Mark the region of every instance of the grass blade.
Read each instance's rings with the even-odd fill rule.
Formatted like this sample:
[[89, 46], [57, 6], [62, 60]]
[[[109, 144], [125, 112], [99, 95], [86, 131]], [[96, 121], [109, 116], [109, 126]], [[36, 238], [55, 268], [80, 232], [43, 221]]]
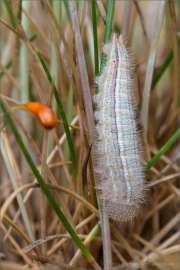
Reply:
[[4, 0], [4, 3], [7, 9], [7, 11], [9, 14], [10, 20], [13, 27], [14, 28], [16, 28], [16, 22], [12, 11], [11, 6], [7, 0]]
[[92, 0], [92, 16], [93, 26], [93, 30], [94, 46], [94, 55], [95, 71], [95, 76], [98, 76], [99, 72], [99, 67], [98, 52], [98, 44], [97, 31], [97, 27], [96, 12], [96, 1], [94, 0]]
[[153, 90], [156, 85], [166, 70], [172, 60], [173, 56], [173, 52], [172, 49], [165, 59], [162, 65], [157, 72], [152, 81], [151, 91], [152, 90]]
[[36, 178], [38, 182], [57, 215], [74, 241], [80, 249], [84, 255], [90, 263], [94, 263], [94, 258], [85, 246], [72, 228], [71, 226], [60, 209], [53, 196], [45, 183], [38, 170], [25, 146], [17, 129], [3, 102], [0, 99], [0, 104], [5, 116], [14, 135], [16, 139], [16, 141], [19, 145], [26, 159]]
[[176, 140], [180, 135], [180, 129], [178, 129], [174, 134], [164, 145], [158, 152], [148, 163], [145, 168], [145, 173], [156, 163], [161, 156], [162, 155], [166, 152], [169, 148]]
[[[8, 154], [5, 147], [5, 142], [4, 144], [3, 137], [5, 140], [5, 136], [1, 135], [1, 152], [7, 169], [12, 185], [15, 191], [18, 187], [16, 176], [12, 167], [12, 165], [9, 158]], [[31, 228], [30, 223], [26, 209], [24, 204], [23, 201], [21, 194], [18, 194], [17, 196], [17, 200], [25, 226], [29, 237], [32, 242], [36, 240], [35, 239]]]
[[70, 15], [69, 8], [67, 0], [63, 0], [64, 5], [66, 10], [67, 16], [70, 22]]
[[[106, 26], [104, 38], [104, 44], [107, 44], [109, 42], [110, 38], [112, 24], [114, 9], [115, 1], [113, 0], [112, 2], [112, 0], [108, 2], [108, 6], [106, 22]], [[104, 53], [102, 53], [101, 63], [100, 70], [100, 74], [102, 74], [102, 72], [106, 63], [106, 54]]]
[[[12, 59], [10, 59], [5, 66], [6, 69], [9, 69], [12, 65]], [[3, 70], [1, 73], [0, 71], [0, 79], [4, 74]]]
[[[56, 87], [54, 84], [54, 95], [58, 106], [63, 123], [66, 134], [69, 147], [71, 155], [72, 163], [72, 171], [73, 179], [75, 179], [77, 174], [77, 166], [75, 153], [69, 128], [65, 113], [63, 107], [63, 106], [59, 97], [59, 95]], [[37, 54], [45, 72], [48, 79], [50, 83], [51, 85], [52, 83], [52, 78], [48, 69], [40, 53], [40, 52], [37, 51]]]
[[163, 20], [164, 12], [166, 1], [159, 1], [158, 3], [156, 17], [154, 29], [153, 33], [153, 37], [151, 43], [150, 51], [149, 55], [148, 64], [147, 68], [145, 81], [143, 93], [143, 97], [141, 114], [142, 124], [144, 129], [144, 133], [145, 137], [147, 136], [148, 118], [149, 109], [150, 95], [151, 86], [153, 73], [154, 68], [155, 58], [157, 50], [157, 47], [161, 31], [162, 24]]

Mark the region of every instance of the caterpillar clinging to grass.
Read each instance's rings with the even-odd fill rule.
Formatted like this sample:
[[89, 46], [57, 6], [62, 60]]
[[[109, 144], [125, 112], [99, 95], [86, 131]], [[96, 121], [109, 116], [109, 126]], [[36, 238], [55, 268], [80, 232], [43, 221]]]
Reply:
[[103, 51], [107, 56], [107, 62], [105, 67], [101, 76], [97, 77], [95, 81], [99, 89], [99, 93], [94, 95], [93, 99], [99, 109], [95, 113], [95, 118], [98, 122], [96, 126], [97, 138], [94, 149], [98, 154], [98, 168], [96, 168], [100, 178], [100, 183], [97, 188], [101, 190], [101, 197], [105, 202], [106, 211], [110, 219], [116, 223], [131, 220], [139, 214], [141, 204], [144, 200], [145, 185], [142, 161], [142, 149], [140, 136], [137, 125], [137, 105], [135, 99], [134, 61], [130, 55], [124, 45], [122, 35], [118, 38], [116, 34], [113, 34], [111, 41], [107, 44], [103, 46]]

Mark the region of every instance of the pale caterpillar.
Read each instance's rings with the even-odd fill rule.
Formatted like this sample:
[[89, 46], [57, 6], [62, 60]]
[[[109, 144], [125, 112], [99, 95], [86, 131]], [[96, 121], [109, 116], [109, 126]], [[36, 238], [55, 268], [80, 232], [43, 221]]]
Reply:
[[98, 108], [95, 112], [97, 139], [95, 142], [94, 150], [98, 153], [98, 167], [96, 170], [100, 178], [100, 183], [96, 188], [100, 189], [102, 194], [101, 197], [105, 202], [106, 211], [110, 219], [116, 223], [131, 220], [139, 214], [141, 204], [144, 200], [145, 185], [142, 161], [142, 149], [140, 135], [138, 130], [137, 111], [137, 105], [135, 97], [134, 61], [124, 45], [122, 35], [118, 39], [116, 34], [113, 34], [111, 41], [107, 44], [103, 46], [103, 51], [107, 56], [107, 62], [105, 67], [101, 76], [97, 77], [95, 81], [99, 88], [99, 93], [94, 95], [93, 99]]

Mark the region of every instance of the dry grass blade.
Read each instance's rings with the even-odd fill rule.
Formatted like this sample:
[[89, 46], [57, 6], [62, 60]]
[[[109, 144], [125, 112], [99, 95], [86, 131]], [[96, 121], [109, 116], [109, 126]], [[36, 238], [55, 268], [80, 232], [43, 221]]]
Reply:
[[145, 29], [144, 20], [141, 10], [137, 1], [138, 0], [134, 0], [134, 3], [137, 9], [137, 13], [138, 12], [140, 18], [143, 31], [143, 33], [147, 40], [147, 34]]
[[[163, 255], [167, 257], [167, 255], [175, 253], [177, 253], [178, 256], [180, 245], [176, 245], [174, 246], [169, 248], [162, 251], [161, 250], [161, 255]], [[155, 254], [156, 253], [151, 253], [151, 254], [147, 256], [147, 257], [143, 259], [143, 262], [150, 261], [155, 261], [158, 257], [159, 259], [159, 255]], [[167, 267], [166, 269], [168, 269]], [[178, 267], [178, 264], [177, 265]]]
[[145, 246], [151, 250], [155, 253], [159, 255], [161, 257], [162, 256], [163, 258], [163, 255], [154, 247], [156, 246], [154, 246], [150, 243], [149, 242], [144, 240], [144, 239], [139, 236], [135, 234], [133, 234], [134, 239], [135, 238]]
[[173, 200], [175, 196], [175, 194], [172, 194], [160, 203], [153, 209], [146, 214], [144, 219], [145, 221], [151, 217], [154, 213], [162, 208]]
[[175, 168], [175, 171], [178, 171], [178, 167], [176, 165], [176, 167], [172, 165], [179, 159], [180, 155], [180, 153], [179, 153], [172, 159], [173, 160], [169, 162], [166, 166], [167, 167], [163, 167], [165, 168], [156, 176], [154, 180], [158, 179], [159, 178], [168, 171], [171, 167]]
[[[12, 226], [14, 230], [16, 230], [17, 233], [26, 240], [26, 242], [30, 244], [31, 242], [31, 241], [28, 236], [24, 233], [25, 232], [21, 230], [10, 218], [6, 215], [5, 214], [4, 219], [8, 224]], [[40, 254], [39, 250], [35, 247], [34, 246], [34, 250], [37, 255], [40, 256]]]
[[0, 18], [0, 22], [4, 24], [6, 26], [13, 32], [18, 36], [20, 37], [20, 36], [19, 32], [9, 25], [7, 22]]
[[[34, 269], [39, 269], [37, 265], [31, 261], [25, 253], [21, 251], [21, 249], [19, 245], [18, 244], [11, 235], [8, 235], [8, 237], [10, 240], [12, 244], [19, 252], [19, 253], [25, 261], [30, 266]], [[7, 233], [7, 230], [3, 224], [0, 225], [1, 227], [1, 229], [5, 232], [3, 233]]]
[[[103, 267], [107, 269], [147, 269], [161, 270], [178, 269], [179, 229], [179, 197], [180, 193], [179, 182], [180, 173], [179, 152], [179, 141], [180, 131], [178, 122], [180, 113], [178, 88], [180, 64], [178, 54], [178, 44], [179, 4], [175, 1], [140, 1], [136, 0], [124, 1], [70, 1], [43, 0], [37, 1], [3, 0], [1, 6], [1, 48], [0, 81], [1, 86], [0, 105], [4, 113], [0, 113], [1, 150], [0, 161], [1, 180], [0, 187], [0, 214], [3, 239], [1, 250], [1, 269], [32, 269], [36, 268], [59, 269], [86, 269]], [[109, 229], [107, 216], [104, 215], [104, 202], [95, 197], [100, 194], [99, 183], [100, 175], [94, 168], [97, 164], [102, 164], [101, 157], [95, 155], [95, 125], [99, 124], [94, 119], [94, 111], [98, 110], [91, 97], [98, 92], [94, 77], [99, 76], [100, 62], [105, 63], [105, 53], [101, 60], [103, 44], [108, 42], [113, 33], [125, 35], [126, 45], [137, 60], [137, 80], [134, 88], [138, 101], [136, 113], [141, 115], [142, 122], [137, 125], [138, 132], [143, 125], [144, 137], [143, 149], [145, 158], [141, 163], [144, 168], [147, 187], [145, 201], [142, 205], [139, 216], [128, 223], [119, 225], [111, 224]], [[69, 223], [80, 246], [81, 242], [89, 246], [84, 247], [91, 259], [84, 258], [71, 237], [66, 231], [64, 226], [49, 204], [44, 201], [40, 207], [41, 189], [34, 176], [46, 179], [47, 188]], [[52, 109], [56, 116], [56, 128], [47, 133], [33, 115], [28, 118], [28, 111], [17, 110], [25, 103], [41, 101]], [[62, 104], [64, 114], [67, 121], [66, 125], [70, 132], [67, 137], [64, 129], [62, 115], [56, 102], [59, 98]], [[82, 171], [87, 183], [87, 189], [83, 195], [82, 180]], [[87, 152], [93, 141], [92, 149], [87, 168]], [[100, 231], [96, 226], [99, 220], [103, 221]], [[73, 150], [73, 156], [69, 151], [69, 139]], [[37, 56], [37, 49], [42, 57], [40, 62]], [[29, 159], [29, 163], [25, 159], [22, 150]], [[119, 96], [116, 96], [116, 104], [119, 104]], [[23, 206], [27, 214], [21, 214]], [[91, 234], [94, 228], [98, 236]], [[105, 116], [110, 113], [105, 107]], [[107, 81], [110, 74], [106, 73]], [[111, 149], [111, 143], [106, 146]], [[108, 156], [110, 163], [113, 159]], [[136, 166], [130, 169], [136, 170]], [[116, 191], [116, 187], [110, 185]], [[25, 249], [28, 253], [22, 253]]]
[[[167, 223], [165, 227], [160, 230], [150, 242], [149, 240], [149, 243], [154, 245], [166, 235], [168, 231], [169, 232], [179, 221], [180, 216], [179, 212], [172, 220]], [[143, 247], [143, 252], [146, 253], [150, 250], [148, 249], [150, 248], [146, 247], [144, 249]]]
[[31, 77], [38, 93], [42, 103], [46, 105], [47, 105], [46, 102], [46, 101], [43, 94], [42, 90], [34, 73], [32, 69], [30, 67], [29, 72]]
[[[42, 152], [41, 169], [41, 175], [43, 179], [47, 182], [47, 177], [46, 166], [47, 168], [46, 162], [48, 150], [48, 131], [45, 130], [44, 132], [43, 143]], [[46, 198], [42, 190], [41, 192], [41, 237], [43, 238], [47, 235], [46, 228], [46, 212], [47, 214], [46, 205], [47, 203]], [[43, 246], [42, 244], [42, 253], [45, 258], [47, 255], [47, 247], [45, 243]]]
[[[73, 129], [78, 130], [80, 130], [80, 127], [73, 125], [69, 124], [67, 125]], [[57, 121], [62, 124], [63, 122], [60, 120]]]
[[175, 9], [175, 3], [172, 1], [168, 1], [170, 13], [171, 18], [172, 30], [172, 40], [174, 56], [173, 61], [173, 110], [176, 110], [179, 105], [179, 74], [178, 70], [179, 64], [178, 57], [179, 53], [178, 42], [178, 30], [176, 14]]
[[1, 68], [8, 78], [12, 83], [16, 89], [20, 92], [21, 92], [21, 88], [19, 84], [14, 78], [8, 70], [1, 64], [0, 65]]
[[102, 1], [96, 1], [97, 3], [97, 5], [99, 9], [99, 11], [103, 19], [105, 25], [106, 23], [106, 12], [103, 5]]
[[73, 191], [74, 189], [74, 187], [72, 182], [72, 178], [69, 172], [66, 162], [64, 158], [63, 152], [60, 144], [58, 140], [57, 134], [56, 134], [54, 130], [53, 133], [54, 139], [58, 148], [59, 155], [63, 164], [63, 167], [65, 171], [66, 175], [67, 178], [71, 188], [72, 188]]
[[147, 135], [148, 119], [149, 105], [150, 92], [151, 88], [151, 84], [154, 67], [154, 63], [156, 54], [157, 46], [159, 38], [162, 25], [163, 18], [164, 14], [165, 4], [167, 2], [163, 1], [159, 1], [158, 4], [156, 18], [155, 26], [154, 30], [153, 39], [151, 45], [149, 56], [148, 65], [146, 73], [146, 78], [143, 93], [143, 100], [141, 113], [141, 117], [145, 136]]
[[[1, 145], [1, 149], [2, 155], [4, 159], [5, 164], [7, 168], [14, 190], [18, 189], [18, 176], [16, 172], [18, 170], [16, 169], [17, 165], [16, 162], [14, 160], [13, 154], [10, 148], [8, 140], [6, 134], [3, 133], [1, 136], [2, 138]], [[32, 242], [33, 240], [34, 242], [34, 236], [31, 228], [30, 223], [26, 209], [23, 203], [23, 200], [21, 194], [17, 195], [17, 199], [20, 211], [28, 234]], [[7, 235], [6, 235], [5, 238], [9, 236]], [[9, 235], [9, 232], [8, 233]]]
[[[8, 208], [11, 203], [15, 198], [17, 195], [18, 194], [24, 190], [34, 188], [39, 187], [38, 183], [30, 183], [32, 184], [27, 184], [19, 188], [11, 194], [11, 196], [6, 201], [3, 205], [0, 212], [1, 216], [0, 216], [2, 220]], [[71, 191], [65, 188], [59, 186], [48, 184], [46, 185], [50, 188], [51, 188], [59, 190], [71, 195], [78, 199], [80, 201], [91, 211], [98, 217], [99, 217], [99, 214], [97, 209], [95, 208], [82, 197]]]
[[37, 24], [37, 23], [34, 22], [32, 18], [28, 13], [27, 11], [26, 13], [26, 10], [22, 8], [22, 10], [26, 16], [27, 16], [30, 21], [30, 22], [32, 25], [34, 29], [36, 29], [40, 36], [42, 37], [43, 41], [43, 43], [44, 41], [49, 49], [50, 49], [50, 43], [45, 34]]
[[47, 1], [43, 0], [45, 1], [40, 0], [45, 16], [46, 17], [49, 31], [50, 34], [54, 43], [56, 53], [58, 68], [58, 72], [59, 76], [58, 81], [58, 90], [59, 88], [62, 92], [63, 86], [63, 68], [62, 64], [63, 64], [60, 53], [58, 45], [58, 39], [52, 19], [48, 11], [47, 6]]
[[[47, 160], [47, 163], [51, 162], [51, 161], [53, 158], [55, 154], [58, 150], [58, 146], [56, 145], [49, 156]], [[59, 144], [62, 145], [66, 138], [66, 135], [65, 132], [59, 140]], [[79, 118], [78, 114], [73, 120], [71, 123], [73, 125], [75, 125], [77, 122]], [[71, 131], [71, 128], [70, 129]]]
[[61, 262], [56, 262], [58, 261], [47, 259], [49, 258], [38, 257], [34, 255], [30, 254], [27, 255], [31, 258], [31, 259], [39, 261], [43, 263], [47, 263], [51, 265], [51, 268], [53, 264], [54, 265], [60, 267], [64, 269], [75, 269], [80, 270], [80, 268], [76, 267], [72, 266], [74, 267], [72, 267], [68, 264]]
[[[11, 115], [15, 121], [20, 127], [27, 138], [27, 139], [31, 145], [35, 152], [35, 153], [40, 160], [41, 162], [41, 154], [39, 150], [36, 145], [32, 139], [30, 135], [24, 127], [18, 118], [6, 102], [4, 99], [4, 101]], [[59, 197], [58, 199], [61, 203], [62, 207], [64, 208], [64, 212], [71, 225], [73, 224], [73, 222], [71, 216], [67, 207], [65, 203], [64, 202], [63, 198]], [[52, 183], [56, 185], [57, 183], [52, 173], [46, 164], [45, 164], [48, 176]]]
[[176, 178], [180, 176], [180, 171], [179, 173], [173, 174], [168, 176], [155, 181], [152, 181], [149, 185], [148, 183], [147, 188], [157, 185], [161, 183], [165, 182], [174, 178]]

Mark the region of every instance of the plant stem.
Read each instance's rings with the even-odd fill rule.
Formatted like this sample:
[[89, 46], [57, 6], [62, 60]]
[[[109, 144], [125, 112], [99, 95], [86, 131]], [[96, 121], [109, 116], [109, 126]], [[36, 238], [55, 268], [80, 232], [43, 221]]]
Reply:
[[154, 29], [153, 36], [151, 44], [147, 68], [145, 81], [143, 93], [143, 97], [141, 115], [142, 123], [144, 130], [144, 134], [145, 138], [147, 136], [148, 120], [149, 105], [150, 99], [150, 95], [152, 79], [154, 68], [155, 59], [157, 48], [158, 43], [161, 31], [162, 24], [163, 20], [164, 12], [166, 1], [159, 1], [157, 8], [157, 12], [156, 17]]
[[148, 163], [145, 168], [145, 172], [146, 172], [157, 162], [161, 155], [163, 155], [168, 149], [176, 140], [180, 135], [180, 129], [178, 129], [173, 135], [163, 146], [158, 152]]

